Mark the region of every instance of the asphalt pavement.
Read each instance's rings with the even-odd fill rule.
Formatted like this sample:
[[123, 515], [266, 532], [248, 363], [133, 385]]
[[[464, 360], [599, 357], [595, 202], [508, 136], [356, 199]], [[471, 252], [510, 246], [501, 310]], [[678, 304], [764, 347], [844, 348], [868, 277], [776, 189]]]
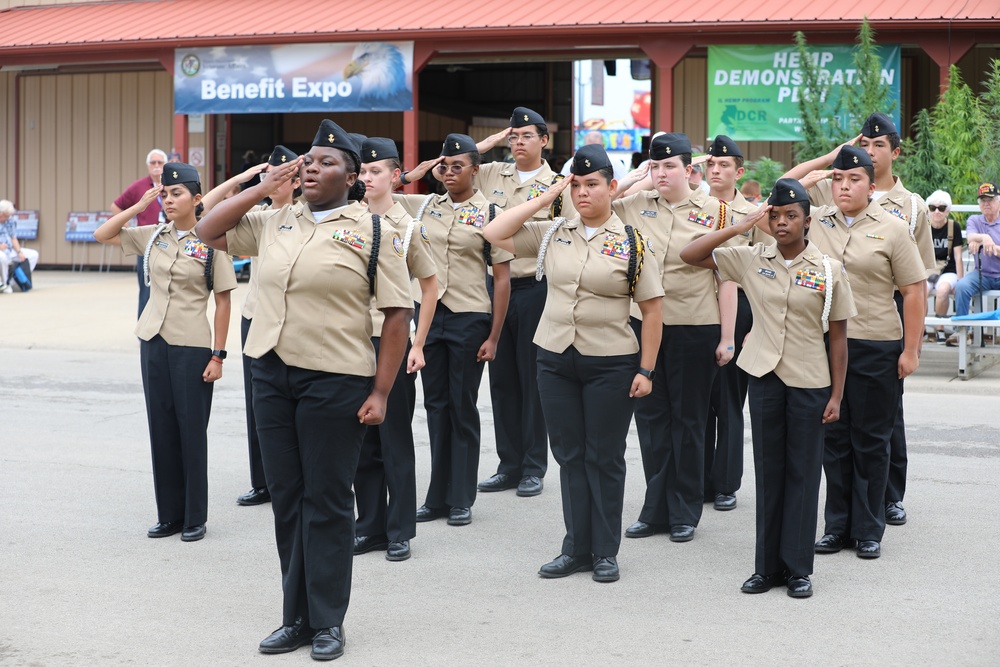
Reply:
[[[994, 504], [1000, 502], [1000, 365], [967, 382], [956, 379], [956, 350], [929, 344], [905, 394], [910, 460], [906, 526], [887, 528], [881, 559], [865, 562], [849, 551], [816, 558], [813, 598], [792, 600], [780, 589], [754, 596], [739, 593], [740, 584], [754, 571], [754, 480], [748, 421], [744, 480], [734, 512], [716, 512], [708, 504], [692, 543], [672, 544], [665, 535], [623, 542], [619, 559], [623, 578], [615, 584], [597, 584], [586, 573], [559, 580], [540, 580], [536, 569], [558, 554], [563, 533], [557, 465], [551, 461], [543, 495], [519, 499], [512, 491], [478, 496], [471, 526], [451, 527], [440, 521], [419, 525], [411, 560], [392, 564], [376, 552], [356, 557], [345, 655], [337, 665], [632, 665], [637, 664], [716, 665], [1000, 665], [1000, 540]], [[249, 488], [238, 326], [245, 284], [236, 293], [224, 376], [216, 386], [209, 440], [210, 475], [208, 535], [202, 542], [147, 538], [144, 531], [155, 522], [149, 449], [135, 337], [136, 281], [134, 274], [39, 271], [31, 293], [0, 296], [0, 663], [14, 665], [312, 665], [307, 648], [288, 655], [264, 656], [255, 650], [259, 641], [280, 624], [280, 576], [270, 506], [238, 507], [234, 499]], [[629, 435], [624, 525], [637, 518], [645, 488], [635, 432]], [[497, 462], [486, 378], [479, 399], [483, 428], [480, 479], [494, 473]], [[415, 417], [418, 501], [427, 487], [430, 456], [421, 399]]]

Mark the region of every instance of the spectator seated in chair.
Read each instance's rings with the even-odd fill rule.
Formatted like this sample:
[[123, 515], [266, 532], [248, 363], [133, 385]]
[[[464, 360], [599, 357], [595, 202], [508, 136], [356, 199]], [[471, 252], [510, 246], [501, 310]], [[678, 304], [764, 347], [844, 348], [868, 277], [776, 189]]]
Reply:
[[11, 283], [16, 282], [20, 284], [27, 279], [27, 287], [22, 286], [22, 292], [30, 288], [30, 277], [15, 280], [15, 274], [20, 264], [27, 262], [28, 271], [21, 270], [18, 276], [29, 275], [37, 265], [39, 255], [37, 251], [22, 246], [16, 235], [16, 222], [11, 219], [16, 210], [12, 202], [5, 200], [0, 200], [0, 293], [10, 293], [14, 290]]

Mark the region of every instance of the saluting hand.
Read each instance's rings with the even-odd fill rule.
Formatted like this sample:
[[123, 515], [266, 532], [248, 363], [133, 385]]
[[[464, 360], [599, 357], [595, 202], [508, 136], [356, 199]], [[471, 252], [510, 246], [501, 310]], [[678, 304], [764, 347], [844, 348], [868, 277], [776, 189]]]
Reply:
[[371, 426], [380, 424], [385, 420], [386, 402], [386, 397], [372, 392], [365, 401], [359, 410], [357, 414], [360, 423]]
[[643, 374], [637, 373], [634, 378], [629, 393], [630, 398], [638, 398], [646, 396], [650, 394], [652, 390], [652, 380], [651, 380]]
[[239, 175], [237, 182], [242, 183], [249, 181], [254, 177], [264, 171], [268, 165], [268, 161], [260, 164], [250, 167]]
[[742, 234], [750, 232], [755, 226], [760, 226], [765, 230], [767, 227], [767, 222], [769, 214], [773, 207], [772, 205], [764, 205], [757, 208], [732, 226]]
[[536, 198], [538, 204], [544, 204], [543, 208], [547, 208], [567, 189], [574, 179], [574, 175], [571, 174], [558, 181], [547, 189], [543, 194]]
[[163, 187], [162, 185], [155, 185], [145, 192], [137, 204], [138, 210], [140, 212], [144, 211], [151, 203], [159, 197]]
[[276, 191], [283, 184], [299, 175], [300, 169], [303, 163], [303, 158], [300, 156], [294, 160], [285, 164], [273, 168], [267, 172], [261, 182], [261, 186], [263, 189], [263, 196], [268, 196]]
[[832, 176], [833, 170], [829, 169], [813, 170], [799, 181], [806, 190], [813, 187], [818, 183]]

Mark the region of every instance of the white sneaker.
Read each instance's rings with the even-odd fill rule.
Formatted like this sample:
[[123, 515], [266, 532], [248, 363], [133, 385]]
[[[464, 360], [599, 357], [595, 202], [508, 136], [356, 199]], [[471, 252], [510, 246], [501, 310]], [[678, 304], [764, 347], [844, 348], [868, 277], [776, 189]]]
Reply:
[[13, 290], [11, 285], [7, 284], [5, 285], [4, 285], [2, 290], [0, 290], [0, 293], [9, 294], [13, 293]]

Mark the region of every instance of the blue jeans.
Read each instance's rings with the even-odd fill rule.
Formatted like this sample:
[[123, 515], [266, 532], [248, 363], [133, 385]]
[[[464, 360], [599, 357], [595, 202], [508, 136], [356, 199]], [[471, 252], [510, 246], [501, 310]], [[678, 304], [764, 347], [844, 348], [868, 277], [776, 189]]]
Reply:
[[[958, 281], [955, 291], [955, 305], [956, 315], [968, 315], [972, 299], [980, 294], [980, 272], [973, 270], [966, 274], [963, 278]], [[994, 277], [982, 275], [982, 291], [1000, 290], [1000, 277]]]

